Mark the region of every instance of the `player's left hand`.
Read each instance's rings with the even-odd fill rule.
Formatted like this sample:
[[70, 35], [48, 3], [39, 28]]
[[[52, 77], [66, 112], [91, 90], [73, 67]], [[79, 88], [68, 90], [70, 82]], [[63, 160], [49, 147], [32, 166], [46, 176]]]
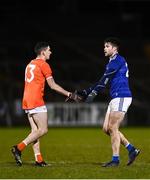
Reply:
[[94, 91], [92, 91], [87, 97], [85, 101], [86, 103], [90, 103], [93, 102], [94, 99], [97, 95], [98, 94]]

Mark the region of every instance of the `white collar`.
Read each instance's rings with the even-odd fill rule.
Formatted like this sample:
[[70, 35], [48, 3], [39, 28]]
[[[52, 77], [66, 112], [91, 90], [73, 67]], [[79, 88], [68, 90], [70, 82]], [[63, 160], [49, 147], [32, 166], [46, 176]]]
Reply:
[[114, 56], [109, 58], [109, 62], [112, 60], [116, 59], [117, 55], [119, 54], [117, 53], [113, 55]]

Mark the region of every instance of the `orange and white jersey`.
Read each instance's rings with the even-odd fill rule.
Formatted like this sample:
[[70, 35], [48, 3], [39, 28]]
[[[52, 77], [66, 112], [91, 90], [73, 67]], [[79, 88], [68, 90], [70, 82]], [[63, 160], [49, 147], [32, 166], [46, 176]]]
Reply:
[[45, 83], [45, 79], [51, 78], [52, 76], [52, 71], [49, 65], [45, 60], [41, 59], [33, 59], [27, 66], [25, 72], [25, 83], [23, 99], [22, 104], [22, 108], [25, 109], [32, 109], [37, 107], [42, 106], [45, 104], [43, 99]]

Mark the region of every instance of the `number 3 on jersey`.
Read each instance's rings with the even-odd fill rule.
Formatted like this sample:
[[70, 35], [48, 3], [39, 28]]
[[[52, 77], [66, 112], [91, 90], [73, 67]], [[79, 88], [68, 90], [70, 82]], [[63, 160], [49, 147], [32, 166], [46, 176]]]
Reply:
[[[30, 64], [26, 67], [25, 74], [25, 81], [29, 83], [34, 79], [34, 72], [33, 72], [36, 66], [32, 64]], [[31, 78], [28, 78], [29, 77]]]

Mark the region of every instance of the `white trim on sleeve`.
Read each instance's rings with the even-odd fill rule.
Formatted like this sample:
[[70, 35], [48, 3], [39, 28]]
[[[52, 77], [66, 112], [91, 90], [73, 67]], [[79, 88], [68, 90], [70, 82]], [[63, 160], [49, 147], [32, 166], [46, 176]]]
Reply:
[[53, 78], [53, 76], [49, 76], [49, 77], [45, 79], [48, 80], [49, 78]]

